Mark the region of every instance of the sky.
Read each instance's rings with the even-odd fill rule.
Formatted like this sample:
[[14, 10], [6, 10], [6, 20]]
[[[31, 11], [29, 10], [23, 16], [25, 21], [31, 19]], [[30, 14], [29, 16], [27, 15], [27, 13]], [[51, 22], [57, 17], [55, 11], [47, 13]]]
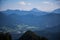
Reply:
[[60, 8], [60, 0], [0, 0], [0, 11], [7, 10], [7, 9], [16, 10], [30, 10], [34, 8], [36, 8], [42, 11], [47, 11], [47, 12]]

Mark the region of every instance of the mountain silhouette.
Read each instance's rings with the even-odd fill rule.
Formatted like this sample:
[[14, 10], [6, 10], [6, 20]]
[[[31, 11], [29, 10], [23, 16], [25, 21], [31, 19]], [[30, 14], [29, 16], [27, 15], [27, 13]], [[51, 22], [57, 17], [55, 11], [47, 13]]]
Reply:
[[44, 29], [48, 27], [52, 27], [60, 24], [60, 14], [55, 14], [53, 13], [40, 16], [32, 15], [34, 14], [22, 15], [22, 16], [17, 14], [5, 15], [2, 13], [0, 13], [1, 16], [0, 17], [1, 21], [0, 19], [1, 22], [0, 27], [2, 27], [6, 25], [7, 23], [7, 26], [11, 27], [9, 28], [13, 27], [11, 28], [17, 27], [14, 25], [18, 24], [22, 24], [23, 23], [29, 25], [40, 27], [40, 29]]
[[0, 32], [0, 40], [12, 40], [11, 34], [10, 33], [6, 33]]
[[20, 40], [48, 40], [46, 39], [47, 38], [41, 37], [37, 35], [33, 32], [29, 30], [30, 31], [24, 32], [26, 33], [22, 35], [19, 39]]
[[54, 13], [59, 13], [60, 15], [60, 9], [57, 9], [52, 12]]
[[30, 11], [36, 12], [40, 12], [41, 11], [36, 8], [34, 8]]
[[24, 15], [31, 14], [39, 16], [42, 15], [48, 14], [48, 12], [41, 11], [36, 8], [33, 8], [33, 9], [29, 11], [26, 11], [22, 10], [24, 11], [20, 10], [13, 10], [7, 9], [9, 10], [1, 11], [1, 12], [7, 15], [13, 14]]

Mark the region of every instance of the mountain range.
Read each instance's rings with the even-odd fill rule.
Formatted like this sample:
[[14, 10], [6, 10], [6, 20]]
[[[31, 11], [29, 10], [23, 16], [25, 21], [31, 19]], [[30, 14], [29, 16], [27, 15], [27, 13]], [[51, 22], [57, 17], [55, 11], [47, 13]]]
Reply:
[[[0, 32], [2, 29], [4, 31], [6, 30], [7, 31], [8, 30], [8, 31], [12, 31], [13, 30], [14, 31], [14, 34], [16, 32], [20, 33], [21, 32], [22, 33], [24, 31], [28, 30], [28, 26], [30, 30], [35, 31], [37, 34], [40, 34], [41, 33], [41, 35], [46, 37], [47, 36], [50, 40], [53, 40], [52, 38], [53, 38], [54, 35], [56, 36], [54, 38], [57, 36], [57, 33], [59, 35], [60, 31], [59, 29], [60, 29], [60, 26], [59, 25], [60, 25], [60, 9], [57, 9], [51, 12], [44, 12], [44, 11], [41, 11], [35, 8], [29, 11], [21, 11], [21, 10], [6, 10], [6, 11], [0, 11]], [[47, 34], [50, 36], [48, 37]], [[18, 26], [20, 26], [18, 27]], [[51, 33], [49, 34], [49, 33]], [[53, 35], [53, 34], [55, 34]], [[52, 37], [50, 38], [50, 37]], [[24, 24], [24, 25], [23, 25]], [[54, 40], [55, 40], [55, 39]]]
[[47, 14], [47, 12], [41, 11], [35, 8], [33, 8], [33, 9], [29, 11], [19, 10], [11, 10], [9, 9], [5, 11], [0, 11], [3, 13], [7, 15], [14, 14], [24, 15], [29, 14], [38, 15], [42, 15]]
[[[54, 10], [53, 12], [49, 13], [48, 12], [44, 12], [37, 9], [35, 8], [30, 11], [20, 11], [20, 10], [6, 10], [6, 11], [2, 11], [0, 12], [0, 18], [1, 20], [0, 20], [0, 26], [5, 26], [5, 25], [8, 25], [8, 26], [15, 26], [16, 24], [26, 24], [26, 25], [37, 26], [37, 27], [41, 27], [41, 29], [47, 28], [46, 27], [52, 27], [60, 24], [60, 13], [57, 13], [60, 12], [59, 9]], [[57, 12], [58, 11], [58, 12]]]

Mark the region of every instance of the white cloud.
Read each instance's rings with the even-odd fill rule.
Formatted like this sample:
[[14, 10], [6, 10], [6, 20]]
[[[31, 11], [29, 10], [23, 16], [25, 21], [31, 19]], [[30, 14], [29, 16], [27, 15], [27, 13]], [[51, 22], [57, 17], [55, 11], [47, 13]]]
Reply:
[[19, 31], [17, 31], [17, 33], [22, 33]]
[[[59, 3], [60, 3], [60, 2], [56, 2], [47, 1], [43, 1], [38, 4], [38, 3], [35, 4], [34, 2], [33, 4], [30, 2], [20, 1], [19, 4], [21, 9], [24, 10], [29, 10], [33, 8], [38, 8], [40, 10], [50, 12], [55, 9], [60, 8], [59, 4], [60, 5]], [[25, 6], [22, 6], [23, 5]]]
[[51, 3], [46, 1], [44, 1], [46, 2], [42, 2], [46, 4]]
[[48, 1], [44, 1], [43, 3], [42, 1], [42, 4], [49, 5], [55, 5], [53, 3]]
[[33, 27], [27, 27], [27, 29], [38, 29], [40, 27], [36, 27], [32, 26]]
[[31, 3], [28, 3], [28, 5], [31, 5]]
[[18, 3], [21, 5], [31, 5], [31, 3], [22, 1]]
[[43, 1], [45, 2], [41, 2], [41, 3], [37, 8], [43, 11], [51, 12], [53, 10], [58, 8], [60, 6], [57, 6], [57, 3], [48, 1]]
[[27, 4], [23, 1], [19, 2], [20, 5], [25, 5]]

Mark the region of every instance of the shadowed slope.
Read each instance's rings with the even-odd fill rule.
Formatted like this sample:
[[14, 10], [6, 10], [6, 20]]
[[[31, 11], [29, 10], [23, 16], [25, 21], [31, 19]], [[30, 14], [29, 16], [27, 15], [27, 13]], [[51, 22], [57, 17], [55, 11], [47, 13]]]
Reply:
[[11, 37], [10, 33], [6, 33], [0, 32], [0, 40], [12, 40]]
[[44, 37], [41, 37], [37, 35], [33, 32], [32, 31], [28, 31], [20, 37], [19, 40], [48, 40]]

